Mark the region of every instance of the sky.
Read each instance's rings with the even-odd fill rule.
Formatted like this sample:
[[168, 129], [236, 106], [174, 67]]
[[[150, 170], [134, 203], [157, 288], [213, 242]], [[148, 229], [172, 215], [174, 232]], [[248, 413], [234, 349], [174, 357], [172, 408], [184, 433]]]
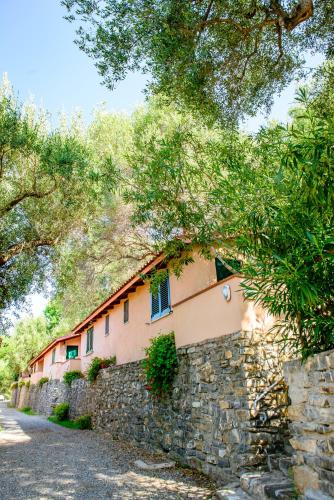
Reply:
[[[144, 100], [143, 91], [147, 78], [139, 74], [132, 74], [112, 92], [101, 85], [101, 80], [92, 60], [73, 43], [75, 36], [75, 27], [62, 18], [67, 13], [58, 0], [0, 0], [0, 75], [6, 72], [20, 100], [24, 101], [33, 97], [37, 105], [41, 105], [55, 117], [60, 111], [69, 114], [78, 109], [82, 111], [86, 122], [90, 120], [94, 108], [104, 101], [109, 111], [121, 111], [129, 113]], [[276, 100], [269, 118], [286, 121], [288, 108], [292, 105], [296, 84], [291, 84]], [[251, 133], [255, 131], [268, 119], [261, 114], [243, 123], [243, 128]], [[37, 294], [31, 297], [31, 310], [33, 314], [40, 314], [46, 305], [46, 299]], [[308, 57], [307, 66], [317, 66], [321, 61], [320, 56]]]

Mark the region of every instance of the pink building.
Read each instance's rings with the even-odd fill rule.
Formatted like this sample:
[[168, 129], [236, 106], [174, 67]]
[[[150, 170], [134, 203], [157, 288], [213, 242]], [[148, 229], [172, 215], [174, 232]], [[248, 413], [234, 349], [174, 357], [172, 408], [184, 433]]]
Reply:
[[[107, 358], [115, 355], [117, 364], [121, 364], [142, 359], [151, 338], [174, 331], [177, 348], [183, 346], [243, 330], [250, 331], [255, 329], [265, 331], [272, 325], [272, 319], [262, 310], [249, 301], [245, 301], [240, 286], [241, 276], [231, 275], [218, 259], [207, 260], [198, 255], [194, 255], [194, 263], [187, 265], [180, 278], [168, 272], [168, 266], [164, 262], [164, 256], [160, 255], [146, 265], [72, 330], [70, 335], [55, 340], [30, 362], [33, 383], [43, 376], [61, 379], [65, 371], [77, 369], [85, 372], [93, 357]], [[159, 293], [152, 297], [149, 284], [143, 280], [143, 275], [148, 275], [154, 269], [167, 269], [166, 279], [159, 285]]]

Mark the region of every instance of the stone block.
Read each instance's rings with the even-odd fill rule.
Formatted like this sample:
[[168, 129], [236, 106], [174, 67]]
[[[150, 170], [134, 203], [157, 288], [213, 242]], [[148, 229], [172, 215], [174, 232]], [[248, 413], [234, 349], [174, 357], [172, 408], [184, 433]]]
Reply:
[[323, 493], [319, 490], [316, 490], [311, 488], [307, 488], [304, 493], [304, 499], [307, 500], [330, 500], [334, 498], [331, 496], [329, 496]]
[[305, 465], [301, 466], [293, 466], [293, 476], [296, 487], [298, 492], [303, 493], [307, 489], [318, 489], [319, 479], [318, 475], [315, 470]]
[[315, 437], [315, 439], [300, 437], [295, 437], [290, 439], [290, 443], [292, 447], [296, 450], [303, 451], [314, 454], [316, 452], [317, 446], [317, 441]]

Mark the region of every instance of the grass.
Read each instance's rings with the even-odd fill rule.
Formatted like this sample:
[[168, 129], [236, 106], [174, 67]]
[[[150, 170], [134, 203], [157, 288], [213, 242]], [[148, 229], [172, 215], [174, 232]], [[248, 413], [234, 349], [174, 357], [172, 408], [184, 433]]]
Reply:
[[68, 420], [70, 419], [59, 421], [56, 417], [52, 416], [51, 416], [47, 418], [49, 421], [67, 428], [76, 429], [80, 429], [80, 428], [78, 423], [72, 420]]
[[18, 409], [18, 411], [19, 411], [26, 414], [27, 415], [33, 416], [38, 414], [32, 410], [31, 407], [25, 407], [21, 409]]

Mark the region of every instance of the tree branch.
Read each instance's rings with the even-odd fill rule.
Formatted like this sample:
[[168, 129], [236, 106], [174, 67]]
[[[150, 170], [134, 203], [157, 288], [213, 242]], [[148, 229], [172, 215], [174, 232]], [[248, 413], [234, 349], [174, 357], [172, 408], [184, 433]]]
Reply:
[[51, 239], [37, 239], [26, 242], [23, 242], [11, 245], [4, 253], [0, 254], [0, 266], [4, 265], [11, 259], [15, 256], [27, 251], [35, 249], [39, 247], [46, 246], [54, 246], [57, 242], [59, 238], [55, 238]]
[[17, 205], [27, 198], [38, 198], [40, 199], [44, 197], [48, 196], [53, 193], [56, 189], [56, 184], [53, 188], [45, 192], [29, 191], [22, 193], [12, 200], [4, 207], [0, 210], [0, 216], [2, 216], [7, 213], [11, 210]]

